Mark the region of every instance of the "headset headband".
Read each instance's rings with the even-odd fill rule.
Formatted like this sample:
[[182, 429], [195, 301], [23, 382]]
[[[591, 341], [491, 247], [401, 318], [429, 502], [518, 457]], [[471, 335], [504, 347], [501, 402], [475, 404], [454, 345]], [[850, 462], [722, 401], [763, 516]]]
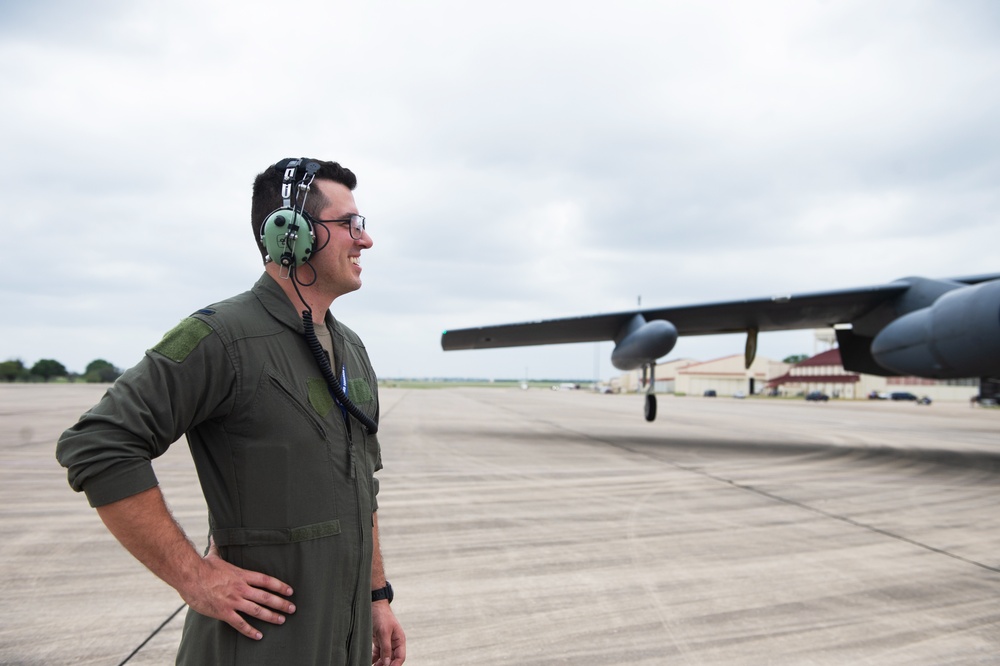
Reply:
[[[307, 195], [320, 167], [319, 163], [303, 158], [286, 160], [281, 191], [283, 208], [290, 208], [294, 211], [297, 207], [299, 213], [303, 212]], [[299, 165], [305, 162], [305, 171], [296, 184], [296, 176]], [[292, 198], [293, 194], [293, 185], [295, 185], [294, 202]], [[298, 203], [301, 194], [301, 204]]]

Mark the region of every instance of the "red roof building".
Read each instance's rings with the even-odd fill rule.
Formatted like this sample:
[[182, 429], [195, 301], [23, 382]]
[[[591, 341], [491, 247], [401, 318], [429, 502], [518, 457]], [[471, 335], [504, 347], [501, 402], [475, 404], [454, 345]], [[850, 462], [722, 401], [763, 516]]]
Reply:
[[844, 370], [839, 349], [833, 348], [796, 364], [786, 374], [767, 382], [767, 389], [774, 395], [796, 395], [816, 391], [820, 391], [831, 396], [851, 399], [859, 397], [856, 393], [857, 385], [862, 377], [858, 374]]

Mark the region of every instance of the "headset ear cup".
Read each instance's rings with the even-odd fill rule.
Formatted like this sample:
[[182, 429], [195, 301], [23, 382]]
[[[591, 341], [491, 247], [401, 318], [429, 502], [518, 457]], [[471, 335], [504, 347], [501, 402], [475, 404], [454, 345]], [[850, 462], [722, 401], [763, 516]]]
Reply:
[[285, 267], [300, 266], [311, 258], [315, 247], [315, 234], [308, 216], [289, 208], [279, 208], [268, 215], [261, 226], [260, 240], [268, 255], [269, 259]]

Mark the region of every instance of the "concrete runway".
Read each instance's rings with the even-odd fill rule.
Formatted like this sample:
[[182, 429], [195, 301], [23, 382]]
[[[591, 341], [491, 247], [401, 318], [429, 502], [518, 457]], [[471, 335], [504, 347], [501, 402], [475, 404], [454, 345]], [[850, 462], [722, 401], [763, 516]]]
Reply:
[[[458, 388], [442, 390], [383, 389], [381, 434], [384, 462], [379, 520], [387, 571], [396, 591], [395, 610], [408, 634], [409, 665], [802, 664], [1000, 664], [1000, 410], [972, 409], [966, 404], [841, 403], [660, 397], [659, 421], [644, 422], [641, 397], [535, 390]], [[0, 386], [0, 664], [172, 664], [184, 613], [178, 595], [137, 563], [108, 534], [83, 496], [71, 492], [54, 457], [54, 440], [103, 393], [103, 386]], [[171, 508], [200, 548], [206, 540], [205, 509], [183, 441], [155, 464]]]

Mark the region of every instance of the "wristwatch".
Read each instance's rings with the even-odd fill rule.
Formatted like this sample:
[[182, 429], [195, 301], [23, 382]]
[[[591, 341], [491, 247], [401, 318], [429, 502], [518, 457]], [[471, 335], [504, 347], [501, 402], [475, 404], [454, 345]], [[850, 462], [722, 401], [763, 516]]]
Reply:
[[391, 604], [394, 597], [393, 589], [390, 583], [387, 581], [385, 587], [371, 591], [371, 598], [372, 602], [383, 600], [387, 600]]

